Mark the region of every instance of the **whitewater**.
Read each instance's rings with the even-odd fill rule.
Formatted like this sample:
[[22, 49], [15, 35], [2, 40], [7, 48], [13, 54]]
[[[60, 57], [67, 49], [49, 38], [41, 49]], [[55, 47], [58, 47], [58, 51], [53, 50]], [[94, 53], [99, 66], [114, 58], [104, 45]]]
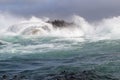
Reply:
[[[15, 16], [9, 14], [5, 14], [1, 13], [0, 16], [0, 77], [4, 74], [10, 76], [11, 79], [14, 75], [22, 75], [26, 76], [29, 80], [54, 80], [47, 74], [59, 73], [64, 70], [78, 72], [76, 71], [93, 70], [99, 72], [96, 74], [111, 75], [119, 80], [120, 76], [119, 77], [120, 71], [120, 16], [113, 17], [107, 18], [101, 20], [90, 22], [85, 19], [81, 16], [75, 15], [68, 20], [66, 21], [72, 23], [71, 25], [67, 25], [62, 27], [56, 27], [49, 23], [50, 19], [46, 17], [41, 18], [33, 16], [30, 18]], [[113, 80], [107, 78], [104, 80]], [[99, 80], [103, 80], [105, 79], [101, 79]]]

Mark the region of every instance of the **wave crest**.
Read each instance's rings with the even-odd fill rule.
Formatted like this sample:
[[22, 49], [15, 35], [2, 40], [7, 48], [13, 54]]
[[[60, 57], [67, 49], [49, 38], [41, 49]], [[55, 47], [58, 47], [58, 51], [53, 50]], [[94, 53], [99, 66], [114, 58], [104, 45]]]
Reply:
[[[0, 14], [0, 19], [1, 23], [0, 23], [2, 27], [1, 32], [2, 34], [6, 34], [23, 35], [28, 35], [26, 36], [32, 35], [43, 36], [47, 36], [64, 37], [79, 37], [85, 39], [97, 40], [110, 39], [120, 39], [119, 34], [120, 36], [120, 16], [111, 18], [104, 19], [100, 21], [92, 22], [91, 23], [87, 21], [83, 18], [79, 16], [73, 16], [72, 22], [68, 25], [62, 25], [62, 27], [56, 27], [56, 25], [52, 25], [54, 24], [48, 21], [50, 21], [49, 18], [44, 19], [35, 17], [33, 17], [30, 19], [22, 18], [18, 18], [11, 16]], [[6, 21], [5, 18], [8, 18]], [[7, 23], [6, 24], [6, 25], [3, 24]]]

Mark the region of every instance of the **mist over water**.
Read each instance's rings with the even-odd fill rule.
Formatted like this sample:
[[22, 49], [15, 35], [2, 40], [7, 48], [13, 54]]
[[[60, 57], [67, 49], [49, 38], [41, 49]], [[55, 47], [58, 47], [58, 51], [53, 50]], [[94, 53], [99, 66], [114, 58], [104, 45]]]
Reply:
[[109, 74], [114, 76], [118, 78], [120, 78], [119, 74], [120, 72], [119, 68], [120, 69], [119, 65], [120, 57], [119, 55], [120, 51], [120, 40], [119, 42], [120, 36], [120, 16], [113, 17], [100, 20], [99, 21], [89, 22], [81, 16], [75, 15], [69, 20], [67, 22], [73, 23], [71, 25], [62, 27], [56, 27], [51, 24], [47, 22], [51, 20], [52, 19], [46, 18], [48, 17], [41, 18], [33, 16], [30, 18], [20, 17], [12, 15], [5, 13], [6, 14], [2, 13], [0, 15], [0, 64], [1, 71], [0, 69], [0, 75], [5, 74], [12, 76], [16, 74], [19, 75], [25, 74], [23, 75], [28, 76], [32, 80], [38, 80], [34, 78], [42, 76], [43, 80], [48, 80], [44, 77], [46, 77], [48, 73], [55, 73], [60, 72], [66, 70], [70, 71], [89, 70], [95, 70], [102, 73], [103, 74]]

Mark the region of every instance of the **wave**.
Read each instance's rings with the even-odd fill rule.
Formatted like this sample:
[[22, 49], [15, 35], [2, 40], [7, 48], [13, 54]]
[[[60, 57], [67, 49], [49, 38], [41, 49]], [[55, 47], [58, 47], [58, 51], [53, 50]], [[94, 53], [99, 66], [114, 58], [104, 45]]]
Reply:
[[2, 35], [16, 35], [31, 36], [45, 36], [62, 37], [68, 37], [73, 38], [77, 37], [81, 38], [85, 40], [86, 39], [95, 40], [112, 39], [120, 39], [120, 21], [120, 16], [116, 17], [109, 18], [100, 20], [100, 21], [89, 22], [87, 21], [82, 17], [75, 15], [70, 20], [74, 24], [64, 26], [62, 27], [56, 27], [47, 21], [49, 21], [49, 18], [42, 18], [34, 17], [30, 18], [30, 19], [21, 17], [13, 16], [9, 14], [2, 14], [1, 12], [0, 17], [0, 31]]
[[[22, 75], [27, 75], [30, 79], [32, 74], [32, 78], [38, 79], [36, 78], [42, 76], [47, 76], [48, 73], [59, 72], [66, 70], [75, 71], [75, 72], [79, 70], [85, 70], [83, 74], [87, 72], [87, 74], [91, 74], [91, 71], [86, 71], [89, 70], [95, 70], [101, 74], [101, 72], [107, 74], [107, 73], [111, 74], [117, 78], [119, 79], [119, 67], [120, 55], [119, 57], [120, 49], [120, 40], [110, 40], [113, 39], [120, 39], [120, 16], [116, 17], [109, 18], [98, 21], [93, 22], [89, 22], [82, 17], [75, 15], [69, 20], [67, 22], [61, 21], [52, 21], [48, 18], [39, 18], [37, 17], [27, 18], [5, 14], [1, 13], [0, 16], [0, 63], [1, 73], [0, 75], [8, 73], [9, 76], [10, 74], [10, 78], [16, 74], [18, 74], [18, 77]], [[108, 76], [103, 74], [104, 77], [98, 73], [94, 72], [92, 72], [93, 75], [89, 75], [89, 76], [93, 76], [97, 74], [102, 79], [106, 77], [110, 79], [111, 77]], [[46, 77], [46, 79], [52, 79], [55, 77], [53, 76], [49, 77]], [[57, 74], [58, 75], [55, 74], [56, 77], [60, 77], [62, 79], [61, 75]], [[60, 22], [60, 25], [55, 23]], [[72, 76], [75, 76], [80, 74], [76, 74]], [[111, 39], [109, 40], [104, 40], [106, 39]], [[93, 40], [89, 42], [88, 40]], [[96, 41], [97, 42], [92, 42], [92, 41]], [[98, 41], [101, 40], [103, 41]]]

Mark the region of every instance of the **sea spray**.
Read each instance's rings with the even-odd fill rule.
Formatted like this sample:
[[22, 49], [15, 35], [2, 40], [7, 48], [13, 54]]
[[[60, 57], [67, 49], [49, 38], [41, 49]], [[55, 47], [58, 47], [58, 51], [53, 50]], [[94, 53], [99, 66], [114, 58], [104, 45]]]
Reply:
[[[84, 78], [88, 77], [89, 71], [90, 70], [94, 70], [93, 75], [91, 75], [91, 71], [88, 79], [90, 79], [94, 77], [94, 76], [98, 76], [94, 79], [105, 79], [107, 80], [109, 78], [114, 79], [114, 77], [120, 79], [120, 75], [119, 77], [120, 71], [120, 39], [119, 41], [120, 37], [119, 38], [120, 33], [119, 31], [120, 16], [106, 19], [94, 22], [89, 22], [83, 18], [79, 16], [75, 16], [70, 20], [72, 24], [63, 26], [61, 27], [57, 27], [50, 23], [49, 24], [50, 19], [44, 19], [36, 17], [28, 18], [23, 18], [9, 15], [5, 14], [1, 14], [0, 23], [0, 41], [3, 45], [0, 45], [0, 76], [1, 78], [4, 74], [12, 78], [16, 75], [19, 77], [24, 76], [31, 80], [35, 80], [40, 79], [45, 80], [49, 77], [51, 79], [55, 77], [54, 75], [50, 77], [51, 76], [47, 76], [52, 74], [53, 73], [62, 79], [63, 79], [64, 74], [62, 75], [58, 75], [63, 71], [68, 71], [79, 72], [76, 74], [72, 76], [75, 76], [80, 74], [78, 73], [82, 71], [84, 72], [79, 75], [85, 75], [80, 77], [82, 77], [87, 76]], [[107, 76], [105, 75], [110, 75], [109, 74], [113, 76]], [[69, 77], [69, 75], [66, 76]], [[75, 77], [76, 78], [79, 76]]]
[[29, 36], [32, 35], [36, 36], [36, 35], [40, 37], [41, 36], [45, 36], [62, 37], [77, 37], [85, 39], [93, 40], [97, 40], [112, 39], [119, 39], [120, 31], [119, 33], [120, 28], [119, 27], [120, 23], [120, 19], [119, 15], [118, 17], [109, 18], [94, 22], [88, 22], [83, 18], [79, 16], [73, 16], [72, 21], [73, 24], [67, 26], [70, 26], [68, 27], [65, 26], [61, 28], [57, 27], [56, 29], [52, 24], [48, 23], [49, 19], [50, 18], [43, 18], [45, 19], [35, 17], [29, 18], [31, 19], [25, 18], [23, 18], [12, 16], [9, 14], [0, 14], [0, 24], [1, 28], [0, 33], [3, 35], [7, 34], [8, 35], [25, 35]]

